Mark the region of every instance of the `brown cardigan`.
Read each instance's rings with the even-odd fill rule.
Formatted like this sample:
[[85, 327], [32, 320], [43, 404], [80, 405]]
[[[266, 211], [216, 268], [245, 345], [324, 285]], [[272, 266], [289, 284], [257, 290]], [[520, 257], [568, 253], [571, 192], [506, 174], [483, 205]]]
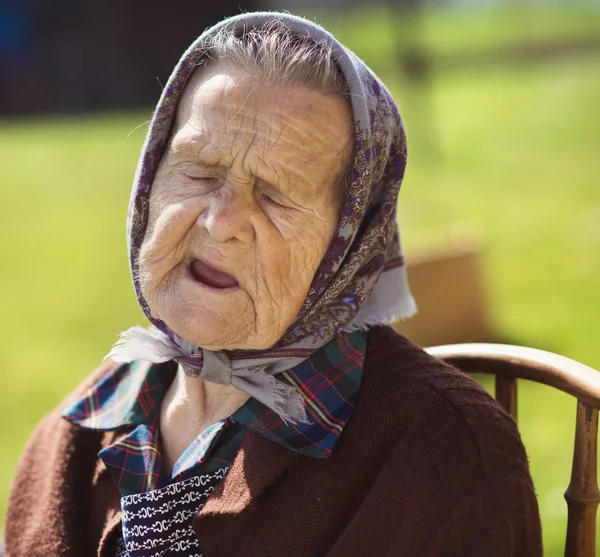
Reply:
[[[539, 513], [525, 453], [515, 424], [488, 394], [467, 376], [433, 358], [387, 327], [377, 327], [369, 333], [363, 383], [355, 410], [331, 458], [317, 459], [301, 455], [249, 431], [230, 471], [193, 522], [205, 557], [306, 557], [310, 556], [479, 557], [538, 556], [542, 554]], [[6, 527], [6, 557], [109, 556], [114, 537], [120, 530], [119, 491], [97, 457], [97, 452], [115, 439], [115, 434], [81, 430], [60, 418], [60, 409], [44, 419], [29, 442], [16, 475], [8, 508]], [[70, 398], [74, 398], [106, 371], [106, 365], [98, 370]]]

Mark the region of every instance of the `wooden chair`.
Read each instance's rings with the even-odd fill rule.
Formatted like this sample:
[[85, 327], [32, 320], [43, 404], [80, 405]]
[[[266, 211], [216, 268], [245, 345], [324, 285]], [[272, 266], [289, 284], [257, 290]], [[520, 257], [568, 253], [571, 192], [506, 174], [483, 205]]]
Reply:
[[577, 397], [576, 429], [571, 480], [565, 494], [568, 507], [568, 518], [565, 557], [594, 557], [596, 553], [596, 515], [600, 497], [597, 479], [598, 410], [600, 406], [600, 373], [595, 370], [573, 360], [546, 351], [510, 345], [476, 343], [439, 346], [425, 349], [431, 354], [466, 372], [495, 374], [495, 395], [498, 402], [517, 420], [517, 379], [521, 378], [545, 384]]

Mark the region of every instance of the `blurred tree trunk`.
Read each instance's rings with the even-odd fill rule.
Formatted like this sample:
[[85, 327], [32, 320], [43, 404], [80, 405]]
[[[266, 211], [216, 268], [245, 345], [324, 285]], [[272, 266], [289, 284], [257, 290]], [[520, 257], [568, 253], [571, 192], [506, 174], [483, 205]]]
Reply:
[[392, 17], [394, 33], [395, 55], [399, 69], [407, 82], [411, 90], [409, 95], [418, 119], [416, 123], [418, 127], [413, 137], [429, 151], [430, 156], [439, 157], [440, 151], [435, 108], [433, 97], [433, 65], [424, 39], [423, 18], [424, 2], [420, 0], [386, 0]]

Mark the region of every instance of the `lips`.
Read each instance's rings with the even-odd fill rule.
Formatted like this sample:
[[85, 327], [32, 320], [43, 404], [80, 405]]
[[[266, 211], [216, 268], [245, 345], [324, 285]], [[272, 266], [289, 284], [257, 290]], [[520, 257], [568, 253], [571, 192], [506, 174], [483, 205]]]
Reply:
[[239, 283], [234, 277], [226, 273], [216, 270], [199, 260], [195, 259], [190, 264], [190, 270], [192, 274], [197, 281], [217, 289], [223, 289], [236, 287]]

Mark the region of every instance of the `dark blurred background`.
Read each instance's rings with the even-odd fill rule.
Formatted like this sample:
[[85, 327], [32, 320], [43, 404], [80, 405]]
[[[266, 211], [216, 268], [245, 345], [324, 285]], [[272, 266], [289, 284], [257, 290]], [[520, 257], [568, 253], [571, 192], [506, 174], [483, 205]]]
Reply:
[[216, 2], [160, 2], [156, 0], [105, 0], [101, 2], [85, 0], [1, 0], [0, 5], [0, 73], [11, 86], [0, 87], [0, 112], [7, 114], [39, 112], [67, 112], [145, 106], [156, 102], [157, 83], [166, 80], [175, 62], [184, 50], [203, 29], [229, 15], [257, 9], [257, 3], [251, 1], [223, 0]]
[[[252, 1], [222, 0], [218, 2], [160, 2], [156, 0], [106, 0], [102, 2], [87, 0], [0, 0], [0, 73], [5, 84], [0, 90], [0, 113], [11, 114], [50, 112], [66, 112], [146, 106], [156, 101], [157, 84], [163, 83], [186, 46], [205, 28], [227, 16], [259, 9], [286, 9], [306, 15], [327, 12], [334, 22], [341, 13], [345, 17], [349, 11], [387, 10], [398, 26], [395, 38], [398, 67], [413, 79], [425, 79], [434, 62], [449, 66], [539, 60], [600, 48], [600, 30], [577, 37], [561, 36], [527, 37], [527, 26], [531, 34], [539, 33], [532, 8], [561, 4], [555, 1], [499, 0], [383, 0], [367, 2], [356, 0], [256, 0]], [[479, 9], [491, 6], [523, 9], [523, 17], [514, 31], [526, 41], [513, 44], [499, 44], [493, 49], [443, 53], [429, 51], [423, 40], [423, 21], [434, 6], [453, 6], [458, 10]], [[598, 2], [588, 0], [580, 3], [592, 5]], [[433, 54], [437, 60], [428, 59]]]

